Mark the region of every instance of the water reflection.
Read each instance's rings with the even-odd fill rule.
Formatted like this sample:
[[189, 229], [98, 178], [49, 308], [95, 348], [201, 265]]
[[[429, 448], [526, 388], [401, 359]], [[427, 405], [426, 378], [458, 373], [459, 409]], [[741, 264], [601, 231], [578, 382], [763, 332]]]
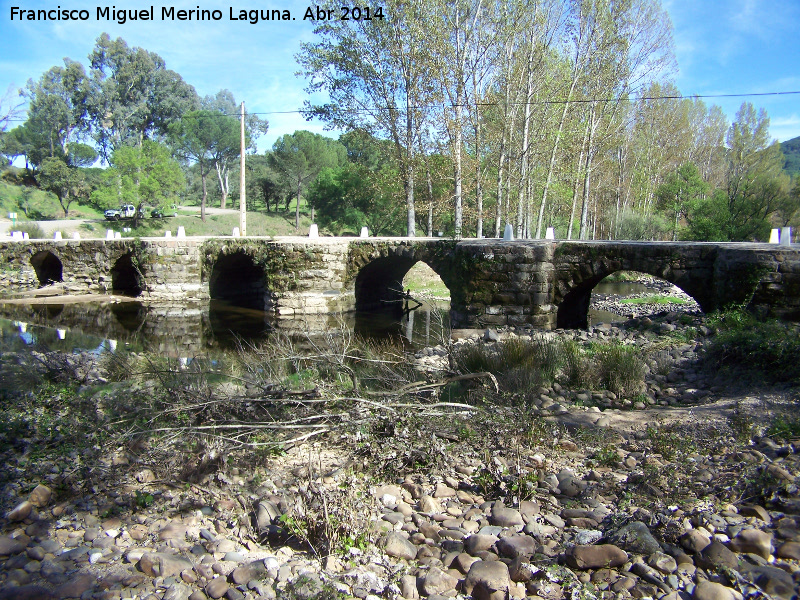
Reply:
[[594, 287], [592, 291], [593, 294], [612, 295], [628, 296], [629, 295], [652, 292], [654, 290], [645, 284], [634, 281], [622, 281], [618, 282], [610, 281], [602, 281]]
[[261, 311], [234, 306], [224, 301], [215, 300], [204, 306], [161, 307], [144, 305], [138, 302], [96, 302], [60, 305], [46, 305], [0, 304], [0, 333], [5, 341], [21, 346], [39, 344], [51, 350], [103, 352], [116, 349], [118, 343], [133, 351], [145, 350], [176, 358], [203, 354], [211, 348], [228, 349], [237, 347], [242, 341], [256, 342], [279, 330], [290, 334], [313, 335], [334, 329], [347, 328], [366, 338], [391, 341], [412, 347], [439, 344], [449, 326], [449, 303], [425, 304], [416, 310], [402, 314], [378, 313], [310, 316], [302, 319], [274, 319]]
[[[634, 281], [602, 281], [592, 289], [593, 300], [598, 296], [628, 296], [645, 293], [652, 293], [653, 289], [645, 284]], [[601, 323], [613, 324], [627, 321], [628, 317], [624, 316], [605, 310], [594, 308], [590, 308], [588, 312], [588, 324], [590, 327]]]
[[449, 330], [450, 321], [449, 312], [449, 302], [424, 302], [417, 309], [406, 312], [402, 310], [357, 313], [352, 317], [353, 323], [352, 327], [355, 333], [367, 338], [378, 340], [389, 339], [400, 343], [408, 347], [418, 347], [433, 346], [441, 343]]

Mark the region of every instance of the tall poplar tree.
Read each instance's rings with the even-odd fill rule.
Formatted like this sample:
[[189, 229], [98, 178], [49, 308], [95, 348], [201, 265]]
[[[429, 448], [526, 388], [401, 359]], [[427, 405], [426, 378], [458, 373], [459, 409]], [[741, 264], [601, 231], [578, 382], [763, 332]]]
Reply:
[[416, 231], [415, 206], [415, 160], [416, 132], [427, 127], [427, 106], [431, 91], [429, 49], [431, 16], [428, 3], [423, 0], [388, 0], [382, 7], [381, 15], [373, 14], [371, 20], [342, 21], [336, 20], [321, 22], [315, 30], [316, 41], [304, 44], [296, 58], [301, 67], [299, 73], [309, 80], [308, 93], [326, 91], [331, 101], [323, 106], [306, 102], [306, 115], [320, 118], [333, 128], [365, 131], [373, 135], [386, 137], [392, 141], [403, 181], [406, 199], [407, 235], [414, 236]]

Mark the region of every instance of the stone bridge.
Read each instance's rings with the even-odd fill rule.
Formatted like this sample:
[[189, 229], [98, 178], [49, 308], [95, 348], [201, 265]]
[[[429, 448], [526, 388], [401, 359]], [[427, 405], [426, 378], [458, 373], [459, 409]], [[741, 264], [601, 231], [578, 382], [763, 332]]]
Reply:
[[418, 260], [427, 263], [442, 279], [451, 292], [451, 316], [454, 327], [475, 327], [530, 324], [542, 327], [586, 327], [591, 289], [608, 275], [621, 270], [643, 271], [673, 283], [696, 299], [705, 312], [735, 304], [746, 304], [759, 314], [800, 321], [800, 247], [737, 243], [525, 241], [382, 238], [217, 238], [32, 241], [0, 242], [0, 288], [4, 297], [58, 282], [65, 294], [123, 294], [137, 296], [152, 304], [202, 304], [211, 299], [227, 300], [242, 307], [263, 309], [280, 319], [400, 306], [403, 276]]

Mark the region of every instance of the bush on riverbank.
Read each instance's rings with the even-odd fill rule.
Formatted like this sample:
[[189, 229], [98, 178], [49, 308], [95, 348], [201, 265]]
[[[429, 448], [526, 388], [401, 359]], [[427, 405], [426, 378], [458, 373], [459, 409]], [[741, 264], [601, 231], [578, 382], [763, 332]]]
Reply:
[[644, 389], [646, 365], [641, 351], [635, 347], [618, 344], [596, 344], [586, 348], [573, 341], [565, 341], [555, 338], [540, 337], [532, 339], [510, 338], [491, 345], [477, 343], [463, 346], [456, 351], [456, 363], [462, 372], [470, 373], [489, 372], [497, 377], [502, 390], [509, 392], [525, 392], [540, 386], [549, 386], [558, 380], [572, 389], [606, 389], [622, 397], [635, 395]]
[[712, 317], [711, 324], [717, 331], [717, 335], [712, 338], [706, 351], [706, 361], [711, 368], [727, 370], [740, 376], [757, 377], [768, 383], [793, 383], [800, 382], [800, 332], [797, 325], [790, 324], [775, 320], [761, 321], [741, 307], [731, 310], [722, 312]]
[[33, 221], [27, 221], [23, 222], [19, 222], [14, 226], [10, 227], [8, 231], [19, 231], [27, 233], [30, 239], [45, 239], [47, 236], [37, 222]]

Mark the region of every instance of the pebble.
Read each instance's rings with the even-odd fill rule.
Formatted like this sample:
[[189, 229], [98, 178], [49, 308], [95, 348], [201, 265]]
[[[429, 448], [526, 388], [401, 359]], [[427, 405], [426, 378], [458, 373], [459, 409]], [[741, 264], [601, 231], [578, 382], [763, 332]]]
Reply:
[[[743, 450], [719, 450], [719, 456], [699, 452], [675, 461], [699, 497], [721, 474], [736, 473], [742, 463], [764, 470], [784, 483], [779, 501], [758, 505], [721, 506], [696, 500], [667, 505], [671, 484], [684, 483], [661, 474], [675, 459], [654, 452], [648, 435], [603, 431], [603, 443], [620, 452], [617, 462], [598, 464], [588, 446], [554, 428], [553, 438], [511, 451], [498, 444], [487, 454], [464, 460], [456, 443], [452, 463], [436, 473], [414, 472], [370, 489], [369, 503], [357, 517], [383, 527], [370, 532], [370, 543], [350, 547], [347, 552], [318, 559], [312, 553], [284, 545], [278, 530], [311, 477], [306, 456], [295, 481], [269, 473], [270, 482], [250, 486], [244, 468], [232, 475], [232, 484], [213, 502], [192, 498], [193, 491], [158, 487], [151, 470], [139, 464], [128, 473], [129, 483], [110, 490], [99, 487], [93, 496], [54, 505], [47, 477], [9, 491], [9, 517], [0, 534], [0, 598], [66, 598], [174, 600], [312, 598], [329, 585], [345, 597], [373, 600], [389, 597], [440, 600], [468, 594], [476, 600], [575, 598], [587, 583], [608, 598], [737, 599], [742, 596], [721, 573], [738, 570], [745, 580], [780, 599], [800, 593], [800, 501], [794, 481], [798, 468], [796, 445], [758, 441]], [[608, 428], [626, 411], [644, 408], [612, 393], [575, 392], [555, 385], [537, 390], [535, 400], [552, 412], [585, 416]], [[702, 375], [685, 367], [646, 389], [656, 399], [698, 398], [704, 387], [697, 382]], [[151, 510], [127, 511], [126, 491], [146, 482], [156, 492]], [[488, 489], [476, 483], [488, 464], [502, 474], [496, 483], [510, 489]], [[621, 327], [587, 332], [585, 340], [626, 335]], [[691, 346], [669, 355], [675, 362], [690, 360], [697, 350]], [[527, 488], [513, 488], [520, 467], [532, 475]], [[313, 485], [337, 487], [343, 475]], [[598, 406], [573, 406], [575, 398]], [[631, 504], [620, 502], [633, 489]], [[125, 459], [135, 465], [133, 453]]]

